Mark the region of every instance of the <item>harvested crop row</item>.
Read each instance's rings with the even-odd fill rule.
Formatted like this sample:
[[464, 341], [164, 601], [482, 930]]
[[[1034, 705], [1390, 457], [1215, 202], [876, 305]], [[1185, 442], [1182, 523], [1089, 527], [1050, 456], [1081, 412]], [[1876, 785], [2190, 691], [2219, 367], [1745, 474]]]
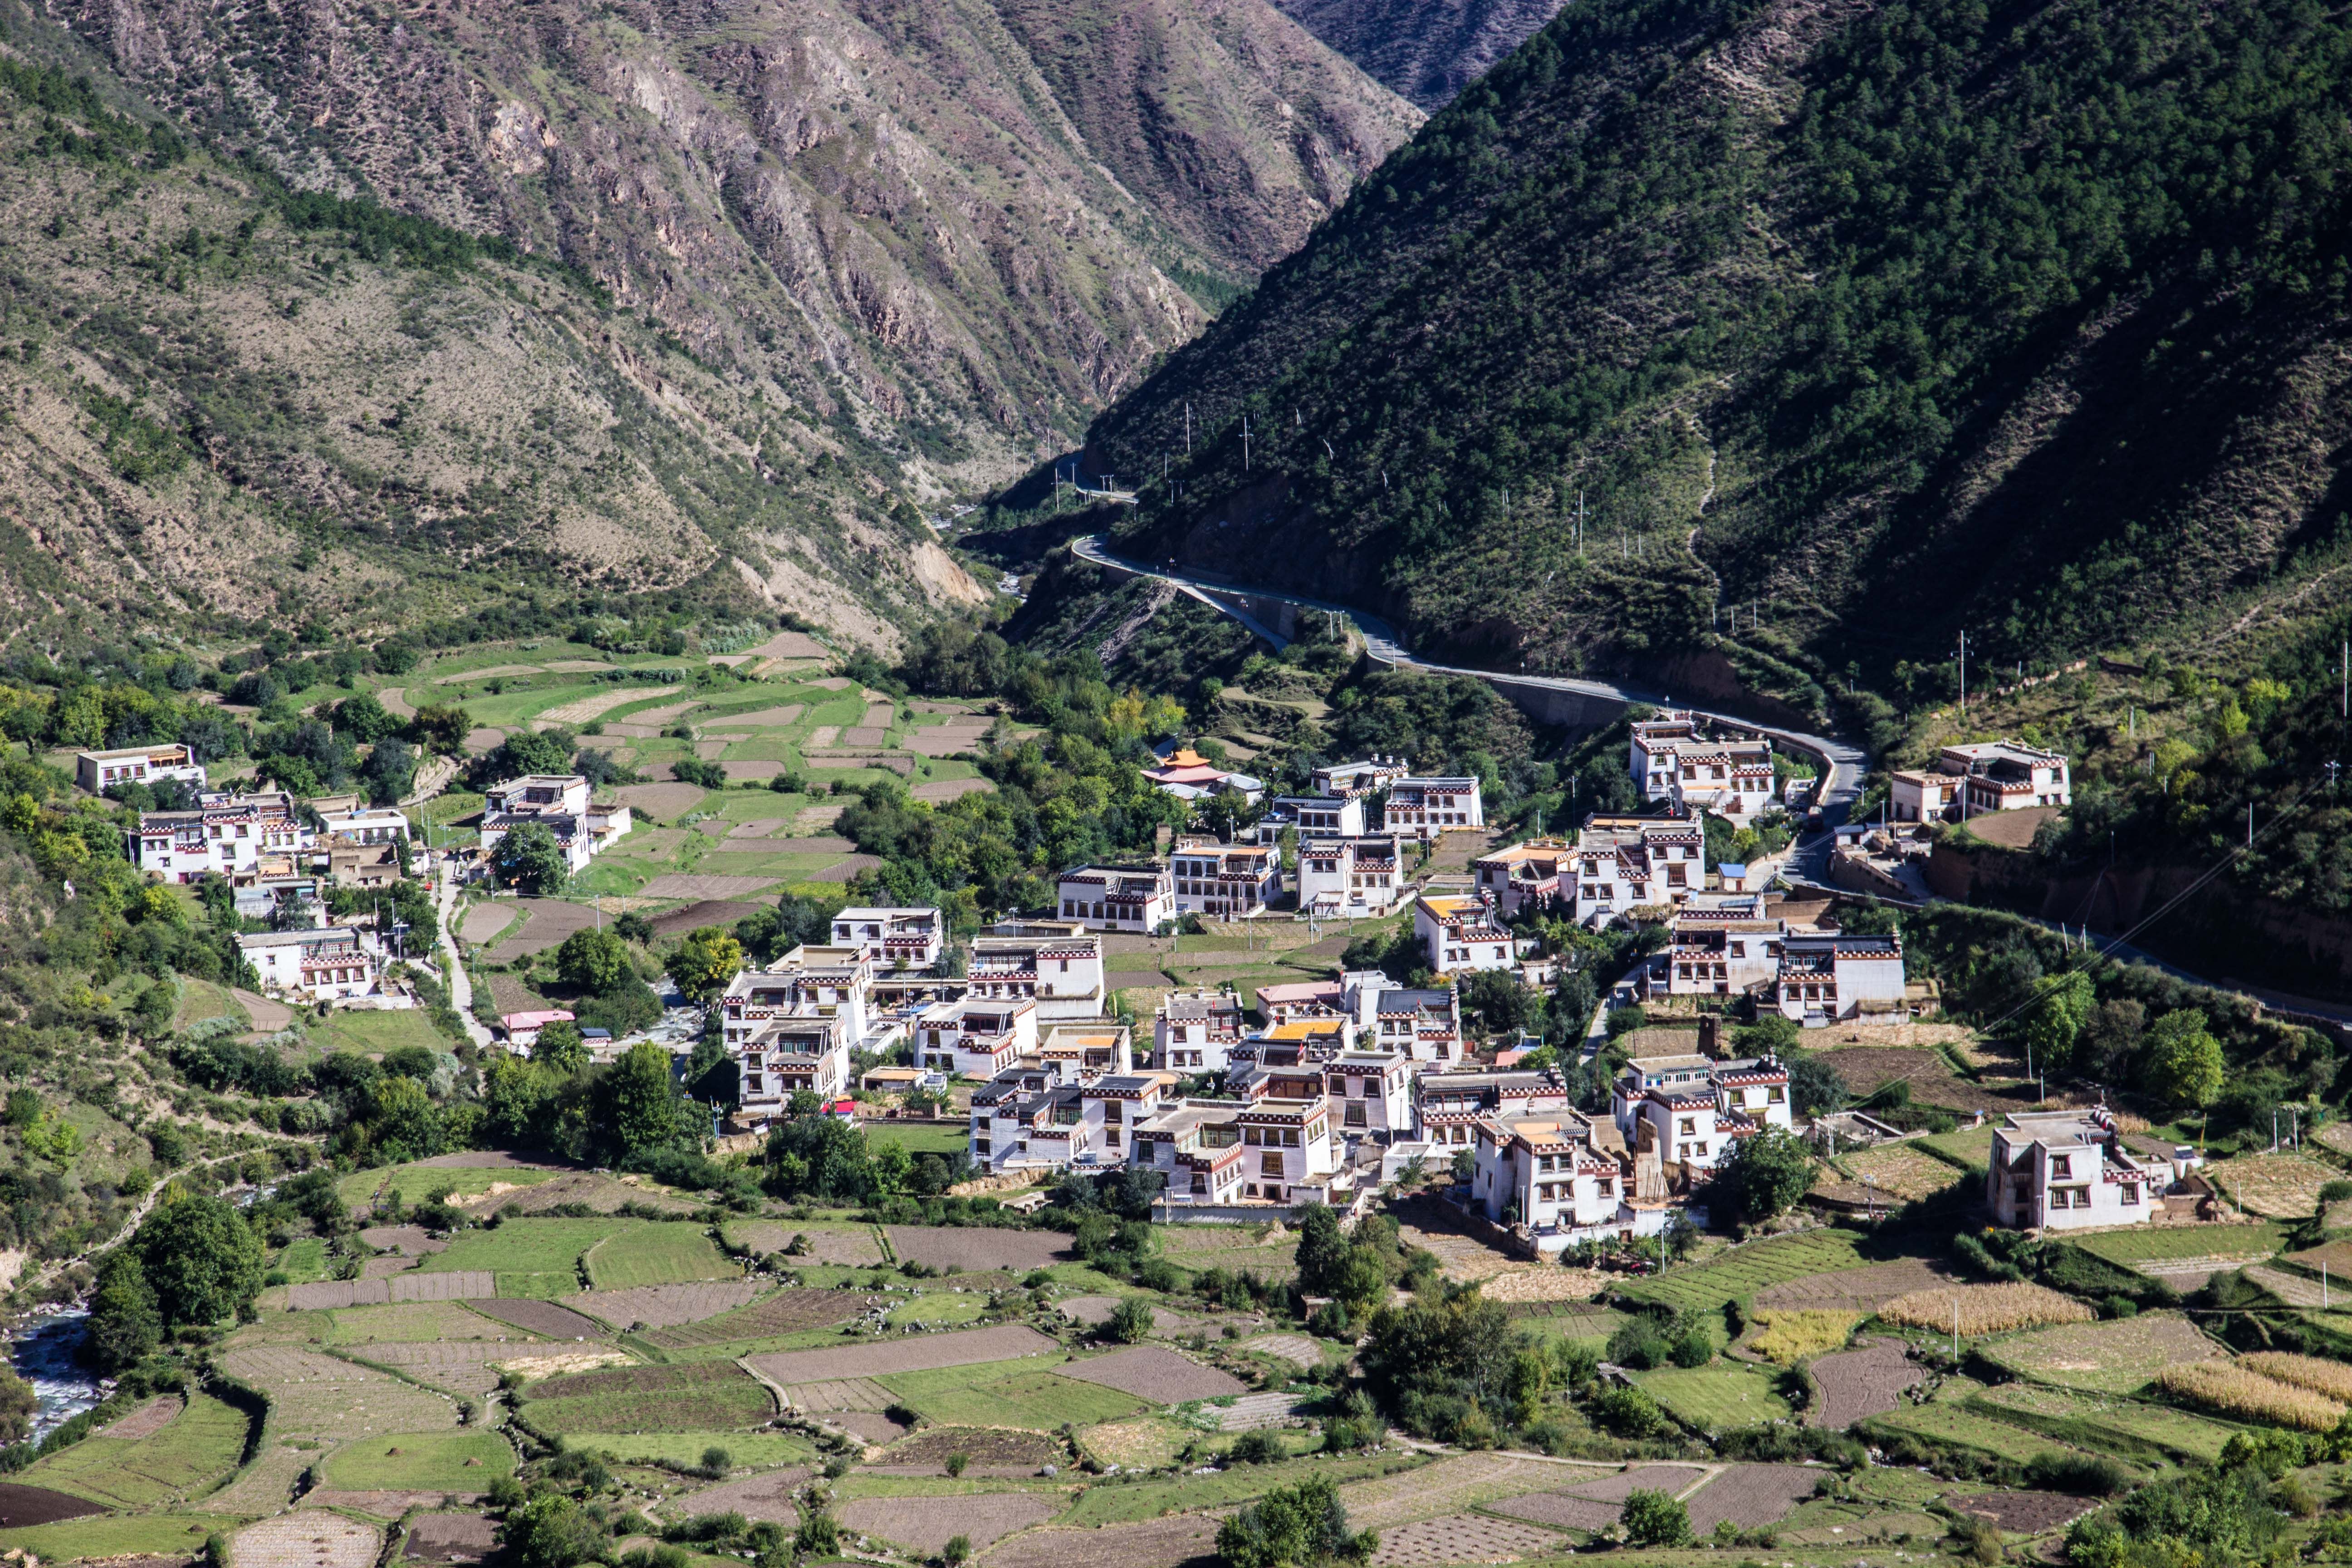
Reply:
[[1791, 1365], [1807, 1359], [1843, 1348], [1861, 1317], [1858, 1312], [1829, 1310], [1772, 1309], [1756, 1310], [1755, 1319], [1766, 1328], [1752, 1342], [1754, 1352], [1780, 1365]]
[[1879, 1317], [1898, 1325], [1951, 1331], [1957, 1321], [1959, 1334], [1976, 1336], [2048, 1325], [2092, 1321], [2097, 1315], [2088, 1304], [2040, 1285], [2015, 1282], [1971, 1285], [1916, 1291], [1892, 1300], [1879, 1308]]
[[2309, 1430], [2331, 1429], [2346, 1413], [2345, 1405], [2230, 1363], [2209, 1362], [2167, 1366], [2158, 1374], [2158, 1384], [2168, 1392], [2228, 1415], [2268, 1421]]
[[2251, 1353], [2241, 1358], [2238, 1364], [2262, 1375], [2344, 1403], [2352, 1404], [2352, 1365], [2334, 1361], [2287, 1352], [2266, 1352]]

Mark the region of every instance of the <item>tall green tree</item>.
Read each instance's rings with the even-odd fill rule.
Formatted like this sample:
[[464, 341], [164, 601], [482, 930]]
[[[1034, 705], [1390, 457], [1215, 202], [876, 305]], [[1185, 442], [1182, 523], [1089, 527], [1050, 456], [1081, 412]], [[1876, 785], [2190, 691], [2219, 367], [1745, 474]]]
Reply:
[[1328, 1476], [1315, 1476], [1287, 1487], [1276, 1487], [1225, 1521], [1219, 1528], [1216, 1543], [1219, 1555], [1234, 1568], [1300, 1568], [1338, 1560], [1362, 1562], [1378, 1547], [1378, 1537], [1370, 1531], [1350, 1534], [1345, 1510]]
[[664, 969], [685, 997], [697, 1002], [706, 1001], [721, 990], [742, 966], [743, 947], [732, 935], [717, 926], [696, 928], [667, 959]]
[[619, 1156], [624, 1159], [677, 1146], [692, 1136], [694, 1130], [672, 1077], [671, 1058], [660, 1046], [644, 1041], [623, 1053], [598, 1084], [602, 1130]]
[[490, 853], [490, 866], [501, 884], [532, 896], [550, 897], [561, 892], [570, 878], [570, 868], [562, 849], [546, 824], [527, 821], [505, 831]]
[[2073, 1066], [2076, 1045], [2095, 1002], [2095, 988], [2088, 973], [2078, 971], [2042, 983], [2041, 998], [2024, 1016], [2023, 1039], [2038, 1069], [2051, 1072]]
[[87, 1344], [91, 1360], [104, 1371], [118, 1371], [137, 1363], [159, 1346], [163, 1325], [155, 1292], [148, 1282], [135, 1247], [118, 1248], [102, 1264], [91, 1302]]
[[2221, 1093], [2227, 1066], [2220, 1045], [2210, 1033], [2204, 1013], [2194, 1009], [2182, 1009], [2162, 1016], [2147, 1031], [2142, 1078], [2143, 1089], [2160, 1102], [2178, 1110], [2204, 1110]]
[[215, 1196], [182, 1197], [156, 1210], [143, 1222], [131, 1243], [165, 1321], [173, 1325], [208, 1325], [249, 1310], [261, 1287], [264, 1268], [263, 1244], [233, 1206]]
[[1769, 1218], [1794, 1205], [1811, 1187], [1817, 1162], [1809, 1145], [1789, 1131], [1769, 1126], [1753, 1135], [1733, 1141], [1732, 1148], [1718, 1163], [1713, 1185], [1736, 1217], [1752, 1222]]
[[556, 952], [556, 966], [559, 976], [565, 983], [593, 994], [602, 994], [614, 990], [634, 974], [625, 945], [615, 932], [592, 927], [580, 930], [565, 939]]

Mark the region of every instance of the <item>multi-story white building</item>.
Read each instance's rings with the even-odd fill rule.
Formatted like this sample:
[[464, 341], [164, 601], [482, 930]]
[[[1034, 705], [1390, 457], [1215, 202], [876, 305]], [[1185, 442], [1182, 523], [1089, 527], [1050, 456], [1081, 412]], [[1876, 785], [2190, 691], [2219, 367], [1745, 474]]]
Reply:
[[1629, 1147], [1654, 1151], [1662, 1162], [1675, 1162], [1695, 1170], [1711, 1170], [1719, 1163], [1733, 1139], [1752, 1135], [1768, 1125], [1787, 1129], [1791, 1125], [1786, 1068], [1769, 1059], [1726, 1061], [1693, 1055], [1636, 1058], [1630, 1060], [1612, 1085], [1612, 1115]]
[[1664, 907], [1679, 903], [1706, 887], [1705, 836], [1696, 820], [1685, 816], [1656, 817], [1595, 815], [1586, 818], [1573, 858], [1559, 868], [1561, 893], [1570, 900], [1571, 919], [1595, 930], [1635, 909]]
[[1064, 919], [1079, 922], [1092, 930], [1149, 934], [1175, 915], [1172, 879], [1167, 867], [1150, 862], [1075, 868], [1061, 874], [1058, 885], [1059, 911]]
[[584, 777], [576, 775], [527, 775], [489, 786], [485, 792], [485, 805], [478, 837], [478, 850], [484, 864], [507, 834], [529, 822], [549, 829], [573, 874], [584, 869], [595, 854], [629, 832], [634, 818], [627, 806], [602, 809], [592, 806], [590, 787]]
[[356, 805], [319, 813], [324, 843], [336, 847], [386, 847], [413, 837], [412, 825], [404, 813], [393, 807]]
[[940, 910], [928, 907], [854, 907], [844, 909], [832, 919], [831, 944], [836, 947], [861, 949], [883, 970], [927, 970], [938, 962], [946, 942]]
[[1209, 837], [1181, 835], [1175, 841], [1169, 875], [1172, 883], [1175, 911], [1224, 919], [1247, 918], [1260, 913], [1282, 893], [1282, 873], [1278, 848], [1268, 845], [1228, 845]]
[[1715, 735], [1711, 722], [1685, 710], [1665, 710], [1632, 727], [1630, 766], [1633, 778], [1647, 801], [1670, 801], [1688, 813], [1712, 812], [1742, 827], [1776, 803], [1771, 745], [1768, 740]]
[[1436, 1072], [1421, 1074], [1415, 1088], [1414, 1121], [1418, 1137], [1446, 1155], [1469, 1149], [1475, 1142], [1475, 1126], [1489, 1117], [1563, 1112], [1575, 1115], [1570, 1092], [1560, 1074], [1551, 1069]]
[[1256, 994], [1257, 1009], [1264, 1022], [1270, 1026], [1304, 1019], [1338, 1017], [1343, 1014], [1344, 985], [1339, 981], [1290, 982], [1258, 987]]
[[1462, 1058], [1462, 1031], [1458, 994], [1453, 987], [1413, 988], [1397, 984], [1380, 971], [1347, 972], [1342, 978], [1342, 1009], [1355, 1023], [1355, 1044], [1359, 1049], [1402, 1056], [1415, 1062], [1454, 1063]]
[[1498, 914], [1507, 920], [1517, 916], [1522, 910], [1555, 899], [1567, 900], [1566, 882], [1573, 879], [1577, 844], [1565, 838], [1545, 837], [1522, 842], [1475, 859], [1472, 867], [1478, 894], [1490, 898]]
[[1499, 1225], [1526, 1226], [1541, 1252], [1558, 1252], [1577, 1240], [1619, 1236], [1631, 1227], [1623, 1207], [1628, 1178], [1618, 1158], [1593, 1146], [1591, 1124], [1570, 1110], [1485, 1116], [1472, 1125], [1475, 1166], [1471, 1193], [1489, 1220]]
[[974, 939], [968, 966], [964, 994], [981, 1000], [1034, 1000], [1041, 1022], [1099, 1017], [1107, 999], [1102, 939], [1072, 922], [1012, 923], [996, 926], [991, 934]]
[[1412, 770], [1402, 758], [1373, 756], [1362, 761], [1314, 768], [1310, 773], [1310, 785], [1319, 796], [1360, 799], [1378, 793], [1391, 781], [1407, 777]]
[[1961, 809], [1963, 817], [2035, 806], [2066, 806], [2072, 803], [2069, 763], [2063, 754], [2004, 741], [1943, 747], [1938, 756], [1938, 772], [1963, 777]]
[[241, 934], [236, 939], [240, 953], [253, 967], [266, 994], [308, 1003], [366, 996], [378, 991], [385, 961], [374, 933], [355, 927], [331, 926], [316, 929]]
[[202, 792], [207, 784], [205, 770], [186, 745], [172, 742], [121, 749], [79, 752], [77, 757], [77, 784], [85, 791], [95, 795], [122, 784], [152, 784], [167, 780], [186, 784]]
[[1139, 1127], [1160, 1112], [1168, 1086], [1161, 1076], [1116, 1073], [1073, 1076], [1052, 1063], [1024, 1063], [998, 1074], [971, 1096], [968, 1149], [973, 1165], [986, 1172], [1043, 1173], [1068, 1168], [1115, 1168], [1130, 1161]]
[[1239, 1101], [1197, 1099], [1181, 1100], [1164, 1107], [1133, 1131], [1130, 1164], [1160, 1171], [1166, 1178], [1165, 1199], [1171, 1208], [1240, 1205], [1243, 1200], [1244, 1177], [1256, 1167], [1244, 1157], [1258, 1151], [1244, 1149], [1239, 1116], [1243, 1107]]
[[1302, 836], [1297, 846], [1300, 910], [1322, 918], [1335, 919], [1374, 916], [1386, 913], [1405, 893], [1407, 886], [1397, 839], [1391, 836], [1325, 837]]
[[1766, 902], [1761, 893], [1719, 894], [1693, 893], [1669, 921], [1670, 943], [1664, 956], [1670, 995], [1738, 995], [1769, 989], [1778, 973], [1786, 922], [1766, 914]]
[[848, 1091], [852, 1065], [852, 1038], [838, 1017], [786, 1016], [770, 1018], [759, 1025], [735, 1054], [739, 1076], [739, 1119], [756, 1128], [784, 1115], [794, 1094], [805, 1090], [829, 1100]]
[[1040, 1026], [1034, 1059], [1060, 1072], [1066, 1079], [1089, 1082], [1104, 1075], [1123, 1076], [1133, 1074], [1132, 1030], [1127, 1025], [1107, 1018]]
[[1413, 1136], [1413, 1062], [1410, 1057], [1373, 1051], [1343, 1051], [1322, 1064], [1328, 1094], [1339, 1108], [1340, 1136], [1372, 1139], [1382, 1143]]
[[211, 873], [233, 879], [256, 875], [264, 856], [283, 860], [290, 876], [294, 856], [311, 847], [313, 836], [299, 817], [291, 794], [281, 791], [253, 795], [207, 794], [194, 810], [142, 813], [138, 828], [131, 832], [131, 860], [142, 869], [164, 880], [187, 883]]
[[[780, 1113], [794, 1088], [806, 1087], [826, 1097], [841, 1092], [848, 1081], [851, 1051], [882, 1043], [883, 1036], [872, 1038], [871, 999], [877, 964], [862, 949], [802, 946], [781, 957], [771, 969], [741, 971], [731, 978], [718, 1002], [724, 1046], [738, 1068], [739, 1085], [747, 1086], [755, 1072], [768, 1087], [756, 1100], [743, 1088], [740, 1115], [749, 1121]], [[801, 1026], [814, 1022], [830, 1025], [830, 1033], [821, 1036]]]
[[1999, 1224], [2009, 1226], [2077, 1229], [2147, 1222], [2172, 1174], [2168, 1167], [2143, 1165], [2122, 1147], [2113, 1119], [2103, 1108], [2094, 1110], [2012, 1113], [1994, 1133], [1985, 1196]]
[[1382, 811], [1381, 830], [1386, 834], [1420, 842], [1431, 841], [1444, 832], [1480, 828], [1485, 826], [1480, 784], [1475, 777], [1406, 776], [1391, 780]]
[[1243, 1009], [1235, 991], [1202, 988], [1172, 993], [1156, 1012], [1151, 1065], [1156, 1069], [1187, 1075], [1225, 1072], [1229, 1065], [1232, 1049], [1243, 1035]]
[[1791, 932], [1783, 938], [1776, 979], [1769, 1003], [1784, 1016], [1801, 1024], [1825, 1024], [1863, 1015], [1897, 1013], [1906, 1007], [1906, 994], [1904, 958], [1898, 936], [1849, 934], [1833, 932]]
[[1037, 1006], [1034, 1001], [995, 1001], [967, 996], [958, 1001], [937, 1003], [924, 1009], [913, 1026], [919, 1066], [966, 1078], [990, 1079], [1035, 1053], [1039, 1042]]
[[1439, 974], [1516, 967], [1517, 940], [1496, 923], [1492, 910], [1479, 899], [1464, 896], [1424, 896], [1415, 900], [1413, 912], [1415, 934], [1429, 957], [1431, 969]]
[[1261, 842], [1271, 842], [1283, 827], [1294, 827], [1301, 839], [1325, 837], [1359, 837], [1366, 833], [1366, 795], [1319, 795], [1274, 797], [1259, 824]]

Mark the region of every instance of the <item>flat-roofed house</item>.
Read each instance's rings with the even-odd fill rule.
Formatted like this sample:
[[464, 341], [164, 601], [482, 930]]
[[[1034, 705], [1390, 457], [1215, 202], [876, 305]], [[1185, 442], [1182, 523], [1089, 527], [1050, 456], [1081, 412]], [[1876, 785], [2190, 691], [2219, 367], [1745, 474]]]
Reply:
[[1321, 1064], [1328, 1093], [1339, 1108], [1340, 1136], [1369, 1138], [1382, 1142], [1413, 1136], [1412, 1089], [1415, 1068], [1411, 1058], [1381, 1052], [1342, 1051]]
[[1199, 836], [1181, 836], [1176, 839], [1169, 872], [1176, 911], [1224, 919], [1244, 918], [1261, 913], [1283, 890], [1279, 848], [1267, 845], [1230, 845]]
[[1058, 882], [1059, 912], [1065, 919], [1079, 922], [1092, 930], [1150, 934], [1176, 913], [1171, 875], [1165, 865], [1139, 862], [1080, 867], [1063, 872]]
[[1381, 831], [1391, 836], [1424, 843], [1445, 832], [1480, 828], [1485, 826], [1480, 783], [1475, 777], [1431, 776], [1427, 777], [1405, 776], [1391, 780], [1382, 810]]
[[1769, 1004], [1784, 1016], [1804, 1025], [1824, 1024], [1872, 1014], [1890, 1014], [1903, 1011], [1907, 1004], [1904, 958], [1898, 935], [1871, 935], [1833, 932], [1791, 932], [1782, 939], [1779, 966]]
[[242, 956], [252, 965], [267, 994], [312, 1003], [369, 995], [378, 990], [385, 962], [374, 933], [349, 926], [330, 926], [317, 929], [240, 934], [236, 940]]
[[129, 833], [132, 862], [142, 869], [166, 881], [193, 882], [211, 873], [235, 881], [257, 876], [264, 858], [284, 861], [284, 876], [293, 876], [293, 857], [312, 847], [313, 835], [299, 816], [290, 793], [279, 791], [253, 794], [210, 793], [200, 796], [197, 806], [189, 810], [142, 812], [138, 827]]
[[1238, 994], [1231, 989], [1201, 988], [1172, 993], [1160, 1006], [1155, 1016], [1152, 1068], [1188, 1076], [1225, 1072], [1233, 1047], [1243, 1036], [1243, 1011]]
[[966, 1078], [989, 1079], [1034, 1053], [1039, 1041], [1037, 1010], [1034, 1001], [997, 1001], [968, 996], [960, 1000], [935, 1004], [924, 1010], [915, 1022], [914, 1036], [919, 1065]]
[[973, 940], [965, 978], [965, 994], [980, 999], [1035, 1001], [1041, 1022], [1101, 1016], [1107, 998], [1102, 938], [1069, 923], [1048, 923], [1003, 929]]
[[1663, 710], [1651, 719], [1633, 725], [1629, 756], [1631, 775], [1647, 801], [1670, 801], [1689, 813], [1710, 812], [1743, 827], [1777, 803], [1770, 741], [1720, 733], [1717, 722], [1684, 710]]
[[1480, 895], [1490, 898], [1497, 913], [1507, 921], [1528, 907], [1539, 907], [1551, 899], [1565, 899], [1563, 875], [1572, 881], [1577, 847], [1573, 841], [1555, 837], [1527, 840], [1476, 858], [1472, 864], [1475, 888]]
[[1444, 1151], [1467, 1150], [1475, 1142], [1474, 1125], [1482, 1118], [1498, 1114], [1573, 1112], [1572, 1096], [1559, 1072], [1547, 1068], [1532, 1069], [1460, 1071], [1422, 1074], [1415, 1084], [1414, 1120], [1419, 1137]]
[[1360, 1049], [1402, 1055], [1416, 1062], [1452, 1063], [1462, 1058], [1462, 1031], [1458, 994], [1453, 986], [1416, 988], [1401, 985], [1378, 970], [1343, 974], [1343, 1008], [1356, 1023], [1355, 1045]]
[[1669, 921], [1670, 941], [1664, 956], [1670, 995], [1740, 995], [1769, 989], [1778, 973], [1781, 944], [1787, 933], [1785, 921], [1765, 914], [1766, 902], [1761, 894], [1693, 894]]
[[188, 747], [176, 742], [77, 753], [77, 783], [85, 792], [101, 795], [107, 789], [131, 784], [152, 784], [167, 780], [185, 784], [201, 792], [207, 785], [206, 772]]
[[2171, 1177], [2170, 1167], [2144, 1165], [2123, 1148], [2112, 1116], [2104, 1110], [2012, 1113], [1995, 1130], [1986, 1186], [1987, 1202], [1999, 1224], [2015, 1227], [2070, 1230], [2147, 1222]]
[[832, 919], [831, 945], [861, 948], [885, 971], [898, 969], [928, 970], [938, 962], [944, 946], [945, 933], [940, 910], [930, 907], [853, 907], [844, 909]]
[[1321, 918], [1369, 917], [1387, 912], [1404, 895], [1407, 886], [1397, 839], [1393, 836], [1312, 837], [1302, 832], [1298, 845], [1298, 908]]
[[1628, 1178], [1619, 1158], [1594, 1146], [1591, 1123], [1572, 1111], [1497, 1113], [1474, 1122], [1472, 1199], [1494, 1224], [1525, 1226], [1540, 1252], [1558, 1252], [1577, 1240], [1612, 1237], [1630, 1232], [1633, 1223], [1623, 1206]]
[[1706, 888], [1705, 835], [1695, 819], [1680, 815], [1658, 817], [1596, 815], [1588, 817], [1580, 834], [1574, 856], [1559, 866], [1560, 894], [1570, 901], [1571, 917], [1578, 924], [1597, 930], [1637, 909], [1658, 909], [1677, 905]]
[[1612, 1117], [1628, 1143], [1633, 1149], [1654, 1151], [1661, 1161], [1678, 1163], [1694, 1171], [1713, 1170], [1734, 1142], [1772, 1126], [1786, 1130], [1792, 1127], [1786, 1068], [1768, 1058], [1719, 1061], [1698, 1054], [1633, 1058], [1612, 1084]]
[[1465, 896], [1433, 896], [1425, 894], [1416, 899], [1413, 907], [1415, 932], [1430, 960], [1430, 968], [1438, 974], [1516, 967], [1517, 940], [1496, 921], [1493, 911], [1480, 899]]

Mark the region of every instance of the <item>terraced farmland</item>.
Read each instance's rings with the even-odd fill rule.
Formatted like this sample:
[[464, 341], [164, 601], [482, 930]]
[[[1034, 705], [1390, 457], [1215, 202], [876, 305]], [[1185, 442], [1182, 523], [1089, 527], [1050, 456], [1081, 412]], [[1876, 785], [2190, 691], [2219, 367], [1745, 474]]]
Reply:
[[1866, 1261], [1858, 1255], [1856, 1233], [1842, 1229], [1823, 1228], [1742, 1246], [1715, 1260], [1696, 1267], [1678, 1268], [1618, 1287], [1618, 1294], [1635, 1300], [1655, 1301], [1682, 1310], [1718, 1310], [1730, 1300], [1750, 1298], [1773, 1286], [1811, 1276], [1857, 1268]]

